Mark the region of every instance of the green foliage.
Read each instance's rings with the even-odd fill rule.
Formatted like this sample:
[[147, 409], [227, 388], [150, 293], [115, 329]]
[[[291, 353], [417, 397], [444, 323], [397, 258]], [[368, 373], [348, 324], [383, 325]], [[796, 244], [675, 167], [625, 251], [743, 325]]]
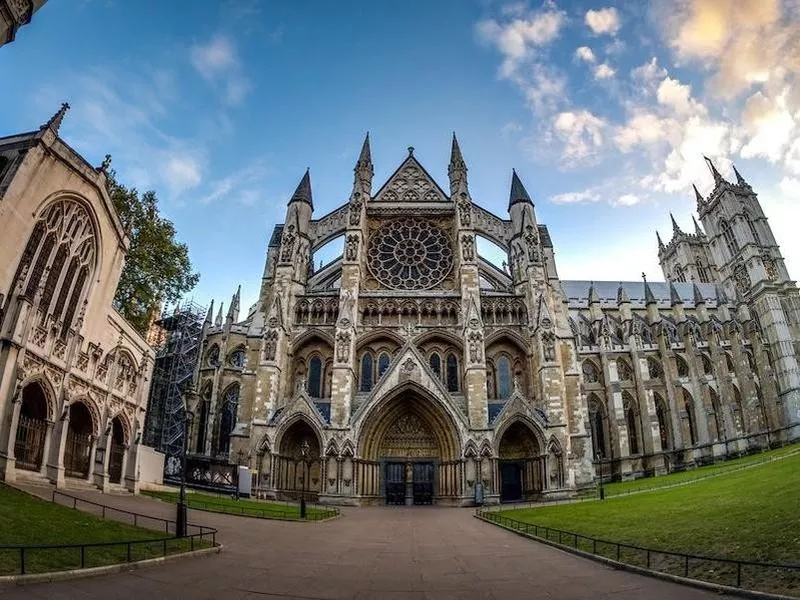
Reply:
[[130, 244], [114, 301], [115, 307], [139, 332], [144, 333], [160, 302], [173, 303], [196, 285], [200, 274], [193, 273], [187, 246], [175, 239], [176, 231], [173, 223], [159, 214], [156, 192], [148, 191], [140, 195], [136, 188], [127, 188], [116, 181], [115, 175], [112, 171], [109, 175], [109, 193], [125, 230], [130, 238]]
[[[242, 499], [236, 500], [228, 496], [217, 496], [190, 491], [187, 495], [187, 506], [194, 509], [270, 519], [296, 520], [300, 518], [299, 504]], [[145, 491], [144, 494], [172, 503], [177, 503], [179, 494], [175, 492]], [[327, 513], [333, 511], [307, 506], [307, 513], [309, 517], [328, 517]]]

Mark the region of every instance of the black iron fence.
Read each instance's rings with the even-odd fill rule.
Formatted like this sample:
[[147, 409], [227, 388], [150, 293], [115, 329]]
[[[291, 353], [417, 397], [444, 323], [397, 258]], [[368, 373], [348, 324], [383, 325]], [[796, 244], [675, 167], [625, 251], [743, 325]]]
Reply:
[[[255, 506], [249, 501], [243, 501], [235, 503], [229, 502], [216, 502], [212, 500], [198, 499], [187, 493], [187, 506], [191, 509], [203, 510], [213, 512], [253, 517], [269, 519], [300, 520], [300, 505], [287, 505], [265, 502], [263, 507]], [[324, 506], [308, 503], [305, 521], [315, 521], [328, 519], [339, 515], [341, 511], [337, 507]]]
[[484, 520], [547, 542], [573, 548], [580, 551], [626, 564], [659, 572], [737, 588], [784, 593], [789, 590], [796, 592], [800, 584], [800, 564], [774, 563], [713, 557], [651, 548], [604, 539], [536, 524], [511, 518], [499, 511], [476, 509], [476, 516]]
[[97, 503], [57, 491], [52, 492], [52, 502], [104, 518], [112, 518], [116, 521], [147, 529], [164, 531], [165, 536], [116, 541], [70, 544], [0, 545], [0, 575], [19, 575], [87, 568], [133, 562], [216, 546], [216, 528], [192, 524], [187, 525], [187, 537], [175, 538], [175, 522], [169, 520], [133, 512]]

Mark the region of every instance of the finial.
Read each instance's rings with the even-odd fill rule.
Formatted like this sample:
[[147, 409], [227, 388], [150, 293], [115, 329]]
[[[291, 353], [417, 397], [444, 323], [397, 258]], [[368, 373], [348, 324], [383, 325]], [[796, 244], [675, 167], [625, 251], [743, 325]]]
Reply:
[[48, 128], [52, 129], [55, 134], [58, 134], [61, 124], [67, 111], [71, 107], [67, 102], [63, 103], [59, 109], [45, 124], [40, 127], [40, 132]]
[[409, 157], [413, 156], [415, 150], [413, 146], [409, 146], [407, 149], [408, 151]]
[[705, 304], [705, 300], [696, 282], [693, 282], [693, 297], [695, 306], [701, 304]]
[[363, 142], [358, 161], [359, 164], [371, 164], [371, 157], [370, 138], [369, 131], [367, 131], [365, 138]]
[[670, 212], [670, 216], [672, 224], [673, 230], [673, 234], [676, 235], [680, 235], [683, 233], [677, 223], [672, 213], [673, 212]]
[[531, 199], [527, 191], [516, 173], [515, 169], [512, 169], [512, 178], [509, 202], [509, 209], [514, 205], [518, 203], [526, 203], [533, 204]]
[[661, 251], [665, 249], [665, 245], [660, 237], [660, 232], [656, 231], [658, 245], [659, 251]]
[[629, 303], [630, 299], [621, 281], [619, 285], [617, 293], [617, 303], [620, 304], [625, 303]]
[[112, 158], [111, 154], [106, 154], [99, 168], [99, 170], [103, 172], [107, 172], [111, 166]]
[[646, 274], [642, 271], [642, 276], [644, 288], [645, 298], [645, 304], [647, 305], [651, 304], [656, 303], [655, 297], [648, 283], [646, 278]]
[[308, 167], [298, 186], [289, 201], [289, 205], [293, 202], [305, 202], [311, 205], [313, 211], [313, 203], [310, 179], [310, 170]]
[[711, 172], [714, 179], [715, 185], [716, 185], [724, 181], [724, 180], [712, 161], [711, 159], [704, 155], [703, 157], [707, 164], [707, 165]]
[[703, 231], [700, 227], [693, 214], [692, 216], [692, 220], [694, 225], [695, 231], [695, 235], [699, 236], [703, 236], [705, 235]]
[[749, 186], [749, 185], [736, 168], [735, 165], [732, 165], [733, 170], [735, 174], [737, 180], [737, 184], [741, 186]]
[[675, 287], [674, 282], [670, 281], [669, 286], [670, 298], [671, 302], [671, 306], [682, 305], [683, 301], [680, 296], [676, 288]]

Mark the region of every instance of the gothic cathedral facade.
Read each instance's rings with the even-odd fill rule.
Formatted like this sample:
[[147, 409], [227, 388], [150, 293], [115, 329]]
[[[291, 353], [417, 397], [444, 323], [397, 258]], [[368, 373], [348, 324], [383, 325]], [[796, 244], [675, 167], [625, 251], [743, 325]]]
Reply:
[[[368, 136], [358, 157], [350, 200], [329, 214], [315, 219], [308, 171], [288, 204], [285, 223], [276, 227], [270, 241], [258, 301], [241, 319], [238, 290], [226, 312], [209, 310], [204, 328], [203, 351], [190, 401], [193, 419], [189, 452], [250, 466], [257, 495], [289, 498], [302, 489], [324, 502], [344, 504], [399, 503], [466, 504], [569, 496], [593, 483], [597, 475], [631, 478], [699, 464], [800, 436], [798, 355], [800, 338], [800, 301], [755, 194], [743, 179], [730, 184], [712, 167], [716, 185], [708, 199], [698, 195], [698, 210], [705, 230], [686, 235], [675, 225], [675, 238], [658, 250], [667, 283], [561, 281], [547, 225], [538, 223], [532, 200], [516, 173], [512, 175], [507, 219], [496, 216], [472, 200], [466, 167], [454, 135], [447, 193], [433, 180], [409, 147], [409, 154], [384, 185], [373, 191], [373, 169]], [[336, 237], [342, 239], [342, 255], [326, 264], [314, 265], [313, 254]], [[508, 256], [501, 267], [479, 255], [477, 238], [489, 240]]]

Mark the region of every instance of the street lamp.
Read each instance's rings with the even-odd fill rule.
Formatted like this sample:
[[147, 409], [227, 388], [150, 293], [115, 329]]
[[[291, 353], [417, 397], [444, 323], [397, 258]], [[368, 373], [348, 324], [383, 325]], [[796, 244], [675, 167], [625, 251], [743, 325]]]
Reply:
[[187, 523], [186, 486], [187, 454], [188, 450], [190, 425], [193, 421], [193, 413], [186, 409], [184, 420], [184, 430], [182, 456], [181, 481], [179, 500], [177, 505], [176, 524], [176, 537], [186, 537], [187, 533]]
[[301, 455], [304, 466], [304, 471], [301, 488], [300, 511], [300, 519], [306, 519], [306, 505], [305, 494], [306, 482], [308, 474], [308, 459], [310, 448], [308, 441], [304, 440], [301, 445], [300, 450]]
[[599, 499], [604, 501], [605, 494], [604, 496], [603, 477], [603, 455], [602, 450], [598, 450], [597, 457], [600, 463]]

